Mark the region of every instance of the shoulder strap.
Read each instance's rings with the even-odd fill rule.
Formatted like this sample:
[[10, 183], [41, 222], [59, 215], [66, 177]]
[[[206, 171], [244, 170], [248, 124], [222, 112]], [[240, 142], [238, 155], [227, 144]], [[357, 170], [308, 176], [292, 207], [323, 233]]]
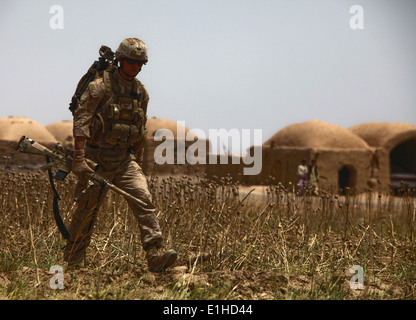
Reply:
[[142, 92], [138, 93], [139, 85], [139, 81], [136, 79], [134, 79], [134, 81], [132, 85], [130, 94], [132, 98], [136, 99], [136, 100], [140, 101], [141, 97], [141, 93]]
[[[60, 215], [59, 208], [58, 200], [62, 200], [61, 199], [55, 187], [52, 174], [50, 167], [48, 170], [48, 174], [51, 186], [52, 189], [54, 194], [53, 203], [53, 211], [56, 224], [64, 239], [70, 240], [70, 234], [65, 225]], [[47, 154], [46, 159], [49, 164], [51, 158]]]
[[107, 70], [106, 69], [103, 73], [103, 80], [105, 87], [105, 94], [103, 100], [104, 101], [108, 101], [110, 98], [112, 94], [112, 90], [117, 88], [112, 88], [114, 87], [111, 72]]

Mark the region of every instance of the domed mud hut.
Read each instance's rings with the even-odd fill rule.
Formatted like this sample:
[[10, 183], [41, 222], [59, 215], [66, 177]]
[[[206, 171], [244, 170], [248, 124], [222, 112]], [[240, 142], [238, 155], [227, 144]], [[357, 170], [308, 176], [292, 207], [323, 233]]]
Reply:
[[9, 117], [0, 119], [0, 154], [2, 158], [0, 159], [5, 167], [10, 168], [21, 166], [28, 169], [37, 168], [45, 164], [45, 159], [39, 156], [22, 153], [16, 150], [17, 144], [20, 139], [23, 135], [50, 148], [54, 148], [55, 144], [57, 143], [57, 139], [41, 124], [33, 120], [23, 117]]
[[262, 178], [271, 177], [287, 186], [290, 181], [295, 186], [297, 182], [297, 168], [301, 160], [305, 159], [308, 166], [315, 158], [318, 168], [320, 187], [326, 189], [331, 189], [335, 192], [345, 193], [346, 188], [362, 191], [367, 188], [367, 182], [369, 175], [369, 168], [373, 155], [372, 150], [364, 140], [347, 129], [340, 126], [317, 120], [313, 120], [287, 126], [278, 132], [263, 144], [263, 164], [264, 170]]
[[416, 185], [416, 126], [411, 124], [403, 123], [373, 122], [356, 125], [350, 128], [350, 131], [364, 140], [368, 145], [374, 149], [374, 157], [371, 166], [371, 179], [379, 182], [381, 187], [384, 192], [389, 184], [399, 187], [402, 180], [414, 186]]
[[67, 120], [63, 120], [65, 121], [57, 122], [53, 123], [46, 126], [46, 129], [50, 132], [51, 132], [58, 142], [67, 148], [72, 150], [74, 148], [73, 127], [73, 121]]
[[[262, 148], [262, 172], [257, 175], [243, 175], [243, 164], [237, 165], [228, 165], [233, 177], [245, 184], [276, 184], [280, 181], [285, 187], [296, 186], [298, 180], [297, 173], [298, 166], [303, 158], [309, 166], [313, 159], [317, 161], [320, 188], [328, 190], [332, 189], [333, 192], [345, 193], [347, 188], [354, 189], [360, 192], [367, 189], [370, 175], [370, 167], [373, 157], [373, 150], [363, 139], [347, 129], [340, 126], [317, 120], [312, 120], [287, 126], [276, 133], [261, 146], [256, 146]], [[249, 154], [254, 154], [252, 146]], [[215, 174], [213, 170], [208, 170], [211, 174]], [[228, 171], [224, 169], [215, 172]]]
[[[204, 139], [200, 140], [192, 131], [177, 122], [170, 120], [155, 118], [149, 118], [146, 123], [147, 135], [147, 140], [144, 153], [143, 170], [146, 174], [162, 175], [177, 174], [201, 174], [205, 173], [205, 165], [207, 161], [209, 146], [208, 140]], [[199, 153], [199, 152], [187, 154], [189, 147], [197, 141], [199, 141], [205, 147], [205, 152]], [[174, 151], [173, 155], [167, 154], [167, 150], [172, 147]], [[197, 151], [202, 151], [202, 147]]]

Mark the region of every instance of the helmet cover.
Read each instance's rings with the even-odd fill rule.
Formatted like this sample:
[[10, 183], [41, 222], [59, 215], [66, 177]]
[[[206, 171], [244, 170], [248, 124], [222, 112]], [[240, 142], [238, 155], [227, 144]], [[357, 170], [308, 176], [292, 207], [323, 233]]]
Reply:
[[118, 48], [115, 53], [115, 57], [119, 60], [123, 58], [127, 58], [137, 60], [143, 61], [145, 65], [148, 61], [147, 50], [146, 44], [141, 40], [136, 38], [127, 38], [121, 42]]

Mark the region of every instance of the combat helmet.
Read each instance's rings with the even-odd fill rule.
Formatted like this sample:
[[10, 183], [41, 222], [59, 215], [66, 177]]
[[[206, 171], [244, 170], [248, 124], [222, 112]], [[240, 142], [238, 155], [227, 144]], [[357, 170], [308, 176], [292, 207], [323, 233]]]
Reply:
[[127, 58], [137, 60], [141, 60], [145, 65], [148, 61], [147, 50], [146, 44], [141, 40], [136, 38], [127, 38], [121, 42], [118, 48], [115, 53], [116, 59], [120, 61], [121, 58]]

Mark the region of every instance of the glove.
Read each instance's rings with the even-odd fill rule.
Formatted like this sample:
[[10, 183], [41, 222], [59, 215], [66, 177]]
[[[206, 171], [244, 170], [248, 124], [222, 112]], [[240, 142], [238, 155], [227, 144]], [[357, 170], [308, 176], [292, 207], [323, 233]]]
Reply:
[[85, 154], [84, 150], [74, 150], [73, 155], [72, 167], [72, 171], [77, 177], [82, 178], [85, 172], [86, 173], [87, 172], [94, 173], [94, 172], [88, 165], [85, 160]]

